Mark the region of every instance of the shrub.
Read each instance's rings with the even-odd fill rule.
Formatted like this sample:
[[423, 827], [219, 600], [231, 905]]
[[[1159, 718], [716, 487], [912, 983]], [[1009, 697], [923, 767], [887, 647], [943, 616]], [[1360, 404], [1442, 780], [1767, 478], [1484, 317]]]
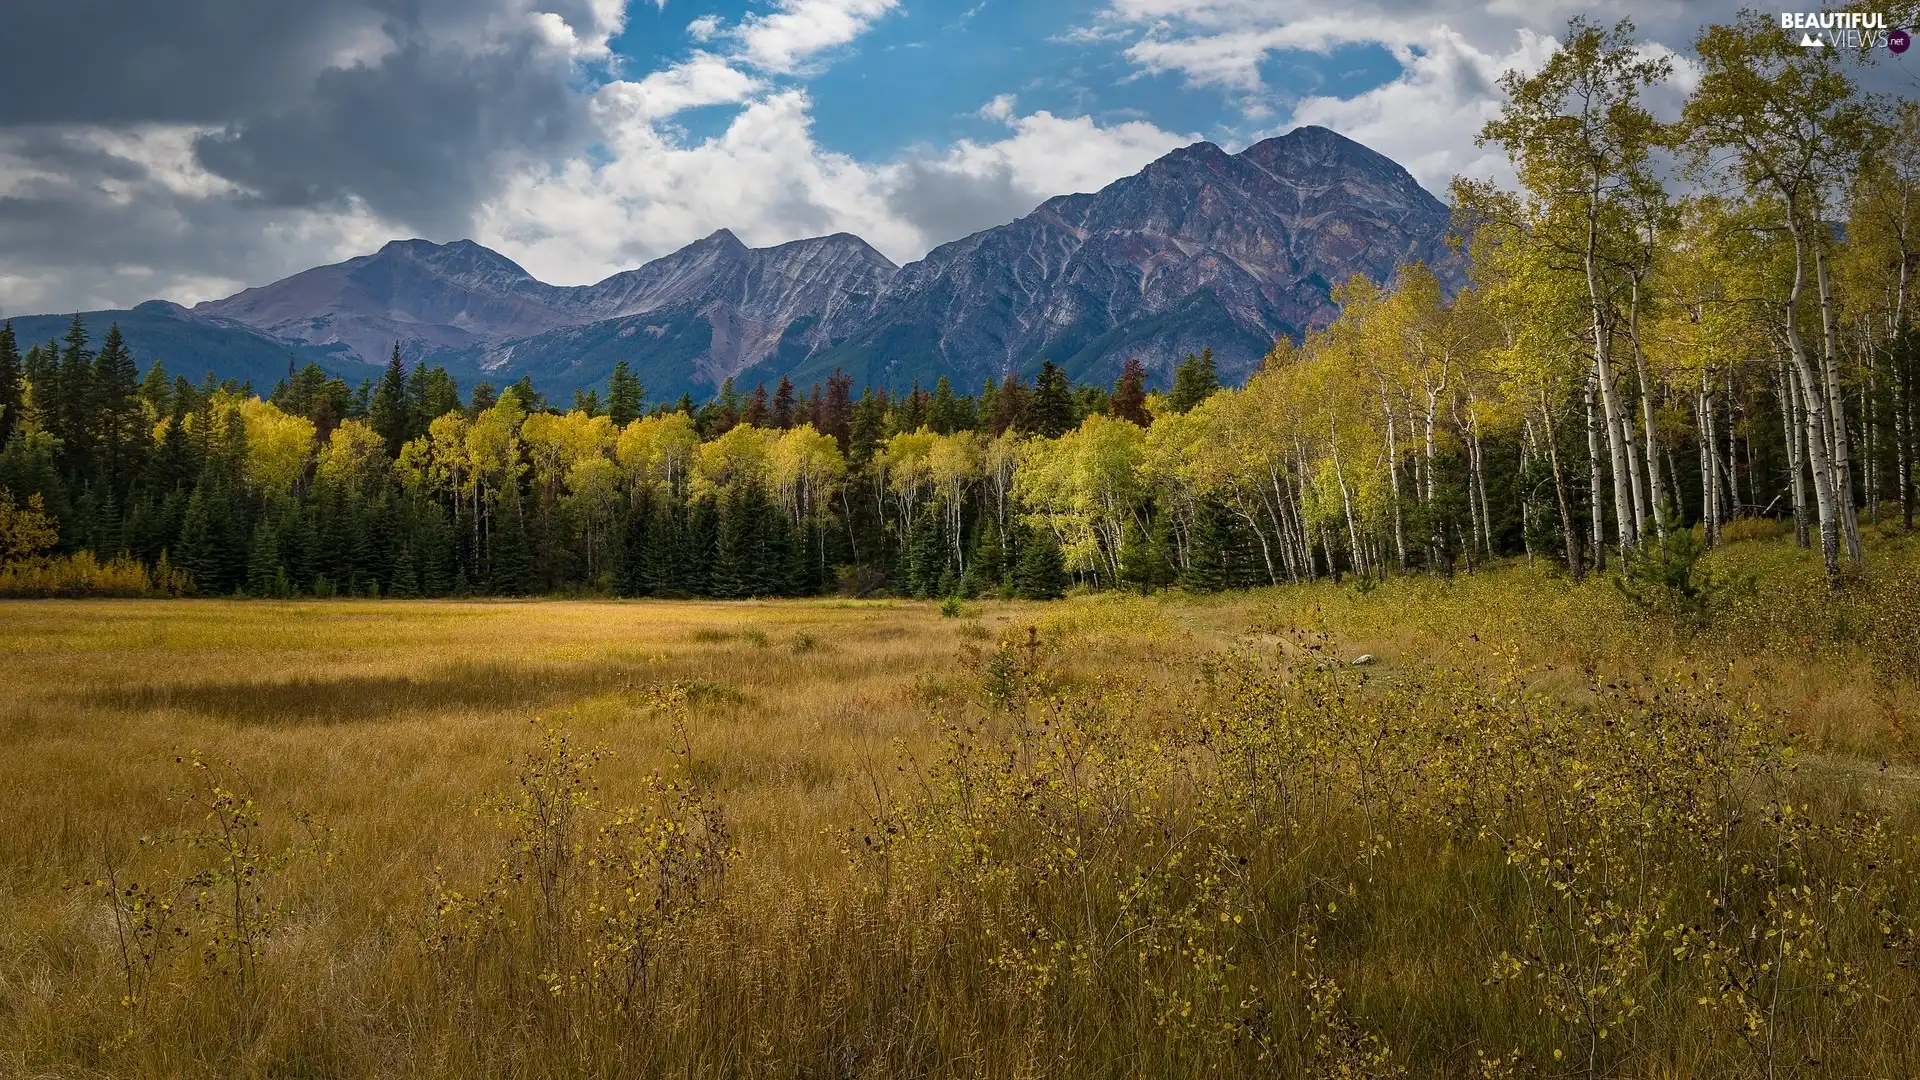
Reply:
[[102, 565], [90, 551], [72, 555], [29, 559], [0, 568], [0, 598], [81, 598], [114, 597], [130, 598], [180, 596], [192, 591], [188, 574], [173, 568], [164, 556], [153, 570], [123, 554]]

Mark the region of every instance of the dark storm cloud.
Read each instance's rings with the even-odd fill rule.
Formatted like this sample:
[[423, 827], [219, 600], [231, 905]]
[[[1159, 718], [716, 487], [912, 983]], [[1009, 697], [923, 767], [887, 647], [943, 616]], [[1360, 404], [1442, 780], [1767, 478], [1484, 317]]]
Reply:
[[[475, 206], [494, 192], [512, 159], [561, 155], [583, 145], [589, 122], [573, 61], [536, 28], [531, 11], [554, 11], [584, 37], [595, 23], [586, 0], [240, 0], [11, 0], [0, 14], [8, 49], [0, 65], [0, 299], [10, 309], [49, 302], [62, 308], [138, 301], [193, 277], [261, 282], [311, 265], [314, 238], [286, 240], [287, 208], [333, 211], [356, 203], [406, 231], [448, 240], [468, 232]], [[241, 190], [213, 196], [185, 195], [148, 177], [148, 164], [101, 133], [134, 133], [156, 123], [210, 129], [192, 144], [192, 160]]]
[[357, 196], [379, 215], [430, 233], [451, 234], [464, 229], [477, 202], [489, 195], [500, 170], [491, 167], [500, 155], [553, 155], [579, 148], [589, 128], [583, 97], [568, 87], [569, 65], [542, 42], [529, 38], [477, 53], [410, 44], [373, 65], [325, 71], [310, 96], [292, 107], [235, 122], [196, 141], [196, 154], [203, 167], [246, 188], [275, 206], [327, 208]]
[[8, 44], [0, 68], [0, 124], [55, 123], [201, 122], [227, 120], [243, 109], [275, 106], [294, 100], [335, 51], [386, 18], [362, 0], [9, 0], [0, 14]]

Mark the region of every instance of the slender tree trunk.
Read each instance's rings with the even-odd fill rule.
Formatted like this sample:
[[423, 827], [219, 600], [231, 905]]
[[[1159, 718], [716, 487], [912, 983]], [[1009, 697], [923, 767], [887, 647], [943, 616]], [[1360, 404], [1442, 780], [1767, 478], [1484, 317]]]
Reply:
[[1574, 516], [1569, 488], [1558, 454], [1558, 437], [1553, 425], [1551, 407], [1543, 390], [1541, 396], [1541, 410], [1550, 467], [1554, 481], [1557, 504], [1570, 574], [1577, 584], [1584, 579], [1584, 548]]
[[1388, 469], [1391, 486], [1392, 520], [1397, 569], [1404, 573], [1407, 568], [1407, 556], [1404, 530], [1400, 472], [1401, 467], [1397, 441], [1396, 418], [1390, 403], [1384, 381], [1380, 386], [1381, 404], [1385, 418], [1388, 449]]
[[1625, 428], [1612, 369], [1610, 305], [1601, 280], [1597, 247], [1598, 233], [1599, 194], [1594, 190], [1587, 204], [1587, 234], [1584, 259], [1592, 316], [1594, 375], [1598, 386], [1606, 427], [1612, 473], [1619, 545], [1622, 551], [1637, 544], [1635, 529], [1635, 508], [1631, 499], [1632, 467], [1622, 435], [1630, 429]]
[[1590, 536], [1593, 554], [1593, 564], [1596, 572], [1605, 572], [1605, 534], [1603, 461], [1600, 451], [1598, 426], [1599, 420], [1595, 412], [1594, 377], [1590, 374], [1585, 392], [1585, 399], [1590, 470], [1591, 523]]
[[1702, 484], [1702, 522], [1707, 546], [1714, 547], [1720, 544], [1720, 511], [1715, 448], [1717, 437], [1712, 399], [1707, 391], [1708, 380], [1703, 377], [1697, 403], [1697, 422], [1701, 480]]
[[1816, 273], [1816, 285], [1821, 321], [1826, 398], [1832, 441], [1832, 485], [1841, 532], [1849, 559], [1858, 562], [1864, 557], [1860, 539], [1857, 508], [1853, 492], [1850, 446], [1847, 423], [1845, 385], [1841, 375], [1836, 320], [1823, 243], [1814, 243], [1813, 248]]
[[1797, 387], [1797, 376], [1789, 363], [1783, 357], [1779, 370], [1776, 395], [1781, 408], [1790, 481], [1789, 492], [1794, 516], [1796, 543], [1803, 548], [1811, 545], [1805, 474], [1805, 455], [1806, 425], [1801, 414], [1800, 396]]
[[1841, 531], [1841, 513], [1839, 504], [1845, 493], [1835, 491], [1835, 471], [1829, 453], [1828, 438], [1833, 429], [1828, 409], [1829, 397], [1823, 390], [1821, 377], [1802, 339], [1798, 324], [1799, 306], [1805, 291], [1807, 242], [1796, 214], [1790, 206], [1787, 218], [1794, 239], [1794, 273], [1784, 312], [1786, 333], [1790, 356], [1800, 377], [1806, 417], [1808, 459], [1813, 476], [1815, 501], [1819, 514], [1823, 565], [1831, 588], [1838, 584]]
[[1639, 329], [1640, 281], [1637, 275], [1634, 280], [1630, 313], [1630, 336], [1635, 362], [1644, 430], [1645, 450], [1651, 513], [1657, 536], [1664, 540], [1667, 530], [1657, 434], [1655, 424], [1653, 393]]

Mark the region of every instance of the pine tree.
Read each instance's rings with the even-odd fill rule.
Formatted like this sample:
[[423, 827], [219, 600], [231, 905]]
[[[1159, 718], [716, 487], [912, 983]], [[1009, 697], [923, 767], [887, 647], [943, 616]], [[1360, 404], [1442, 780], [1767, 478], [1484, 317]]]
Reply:
[[951, 383], [947, 375], [941, 374], [938, 379], [933, 393], [928, 415], [929, 426], [938, 434], [947, 435], [960, 429], [960, 408]]
[[1071, 391], [1064, 372], [1049, 360], [1044, 360], [1036, 382], [1030, 407], [1028, 428], [1034, 433], [1047, 438], [1057, 438], [1075, 427], [1075, 410]]
[[126, 343], [116, 322], [111, 327], [95, 362], [92, 375], [94, 424], [101, 472], [110, 492], [124, 497], [139, 473], [149, 441], [137, 367]]
[[762, 381], [749, 396], [741, 413], [741, 422], [746, 425], [763, 428], [768, 426], [771, 416], [769, 395]]
[[494, 516], [495, 525], [489, 538], [491, 545], [491, 590], [499, 595], [514, 596], [525, 595], [533, 589], [535, 568], [520, 497], [517, 492], [508, 491], [501, 499]]
[[286, 576], [279, 552], [278, 531], [270, 520], [263, 518], [255, 527], [249, 557], [246, 576], [246, 590], [249, 595], [261, 598], [283, 596], [286, 591]]
[[77, 314], [72, 319], [64, 347], [59, 353], [59, 366], [50, 388], [55, 392], [49, 396], [47, 421], [52, 432], [61, 443], [59, 458], [62, 471], [70, 483], [78, 483], [80, 478], [91, 475], [92, 453], [91, 425], [93, 397], [92, 352], [88, 349], [89, 337], [81, 317]]
[[617, 361], [609, 378], [607, 401], [607, 414], [615, 425], [623, 427], [637, 419], [641, 414], [644, 398], [644, 388], [625, 360]]
[[12, 322], [0, 323], [0, 448], [4, 446], [14, 427], [22, 408], [24, 385], [24, 373]]
[[1130, 421], [1144, 428], [1151, 426], [1152, 418], [1146, 406], [1147, 370], [1139, 359], [1129, 358], [1107, 404], [1107, 412], [1113, 417]]
[[408, 438], [411, 425], [407, 397], [407, 374], [403, 365], [399, 345], [396, 340], [388, 364], [377, 387], [373, 390], [368, 407], [369, 422], [385, 442], [389, 457], [396, 458]]
[[1031, 534], [1023, 548], [1014, 576], [1014, 590], [1017, 597], [1030, 600], [1053, 600], [1063, 596], [1070, 581], [1059, 545], [1051, 534], [1043, 530], [1030, 530]]
[[1209, 346], [1197, 357], [1190, 353], [1176, 369], [1173, 385], [1168, 401], [1170, 407], [1178, 412], [1186, 413], [1220, 388], [1213, 356]]
[[795, 398], [793, 385], [788, 377], [783, 375], [772, 398], [771, 419], [774, 427], [784, 430], [795, 426]]
[[140, 396], [150, 408], [154, 416], [164, 416], [170, 414], [172, 407], [172, 397], [170, 379], [162, 361], [156, 358], [141, 382]]
[[1199, 592], [1213, 592], [1228, 588], [1228, 538], [1225, 534], [1230, 527], [1223, 511], [1211, 500], [1201, 500], [1195, 508], [1194, 519], [1188, 540], [1187, 563], [1179, 579], [1184, 588]]
[[1008, 374], [1003, 380], [998, 392], [994, 397], [994, 404], [987, 419], [990, 434], [997, 436], [1009, 430], [1024, 432], [1032, 429], [1029, 419], [1031, 392], [1014, 374]]
[[415, 562], [411, 545], [403, 541], [396, 546], [387, 595], [394, 598], [417, 598], [420, 594]]

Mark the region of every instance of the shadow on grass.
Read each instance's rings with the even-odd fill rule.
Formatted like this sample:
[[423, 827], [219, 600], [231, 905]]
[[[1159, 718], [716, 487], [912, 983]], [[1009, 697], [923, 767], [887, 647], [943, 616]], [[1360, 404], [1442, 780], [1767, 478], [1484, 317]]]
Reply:
[[165, 683], [90, 692], [84, 698], [90, 704], [123, 710], [183, 709], [240, 724], [265, 726], [365, 722], [407, 715], [471, 710], [484, 712], [549, 707], [605, 693], [641, 689], [657, 677], [639, 666], [617, 660], [555, 665], [516, 665], [496, 663], [468, 663], [443, 666], [410, 676], [366, 675]]

